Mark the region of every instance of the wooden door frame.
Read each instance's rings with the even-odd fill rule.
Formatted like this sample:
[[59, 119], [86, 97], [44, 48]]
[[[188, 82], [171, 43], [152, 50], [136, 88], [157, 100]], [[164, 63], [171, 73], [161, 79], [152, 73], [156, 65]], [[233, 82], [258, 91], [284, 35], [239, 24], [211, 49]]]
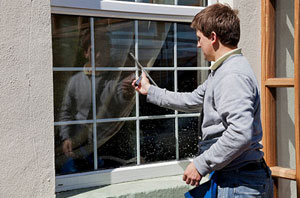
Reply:
[[[295, 30], [294, 35], [294, 78], [276, 78], [276, 64], [275, 55], [276, 31], [275, 26], [276, 18], [275, 20], [276, 11], [275, 0], [261, 0], [261, 19], [262, 38], [261, 53], [262, 57], [261, 64], [261, 75], [262, 85], [261, 89], [262, 119], [262, 123], [264, 134], [262, 142], [263, 142], [264, 148], [265, 158], [272, 171], [272, 175], [275, 181], [275, 197], [277, 197], [278, 180], [275, 178], [282, 178], [296, 181], [297, 189], [297, 197], [300, 197], [300, 99], [300, 90], [299, 92], [300, 80], [299, 76], [300, 68], [300, 34], [299, 27], [300, 15], [299, 10], [300, 4], [300, 0], [294, 0], [294, 26]], [[295, 97], [295, 141], [296, 163], [296, 170], [288, 168], [280, 167], [277, 164], [276, 125], [276, 88], [280, 87], [294, 87]]]

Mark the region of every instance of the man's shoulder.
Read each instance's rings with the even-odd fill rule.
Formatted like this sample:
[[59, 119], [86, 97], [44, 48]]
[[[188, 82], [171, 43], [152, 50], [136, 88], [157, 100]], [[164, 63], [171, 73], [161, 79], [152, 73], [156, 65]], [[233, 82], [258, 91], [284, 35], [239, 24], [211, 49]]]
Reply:
[[231, 75], [229, 74], [245, 75], [251, 77], [253, 77], [253, 73], [254, 74], [251, 66], [247, 58], [242, 55], [234, 55], [225, 60], [221, 66], [216, 72], [216, 77], [218, 76]]

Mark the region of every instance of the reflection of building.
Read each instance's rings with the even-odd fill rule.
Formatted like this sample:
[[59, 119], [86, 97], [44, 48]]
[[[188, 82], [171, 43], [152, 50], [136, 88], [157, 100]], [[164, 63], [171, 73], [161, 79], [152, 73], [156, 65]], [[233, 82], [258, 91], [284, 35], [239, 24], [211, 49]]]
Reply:
[[[189, 29], [188, 16], [170, 13], [171, 8], [163, 13], [155, 13], [153, 9], [116, 12], [112, 10], [114, 4], [110, 4], [111, 10], [95, 10], [100, 1], [94, 4], [71, 9], [56, 6], [67, 1], [52, 0], [52, 9], [49, 1], [34, 1], [12, 0], [8, 2], [1, 1], [1, 58], [0, 81], [1, 93], [0, 98], [1, 120], [0, 124], [2, 152], [1, 168], [3, 177], [0, 183], [0, 197], [54, 197], [55, 189], [66, 187], [68, 183], [55, 183], [55, 179], [61, 181], [62, 177], [55, 177], [54, 154], [54, 132], [63, 124], [79, 124], [75, 123], [59, 123], [58, 117], [60, 110], [61, 99], [69, 77], [83, 70], [83, 65], [86, 61], [79, 44], [80, 28], [91, 28], [90, 23], [94, 21], [96, 31], [109, 27], [108, 33], [112, 43], [112, 58], [116, 63], [106, 68], [95, 68], [96, 72], [103, 71], [121, 80], [128, 74], [136, 71], [133, 61], [127, 58], [128, 51], [140, 50], [138, 56], [142, 64], [147, 66], [151, 75], [157, 83], [168, 88], [185, 91], [198, 84], [205, 78], [205, 72], [197, 68], [205, 63], [193, 44], [193, 32]], [[243, 0], [237, 1], [221, 0], [239, 9], [242, 23], [242, 39], [240, 45], [253, 66], [259, 81], [266, 86], [266, 101], [271, 101], [276, 94], [277, 113], [275, 117], [277, 125], [266, 125], [266, 130], [277, 130], [277, 165], [287, 168], [295, 168], [299, 166], [294, 159], [298, 152], [298, 135], [294, 136], [294, 130], [298, 131], [297, 118], [293, 115], [300, 113], [294, 107], [294, 89], [299, 89], [297, 82], [292, 80], [294, 73], [299, 75], [292, 66], [300, 53], [294, 53], [294, 39], [298, 36], [292, 31], [298, 28], [294, 26], [294, 1], [276, 1], [276, 30], [265, 29], [267, 34], [261, 35], [261, 28], [273, 28], [269, 25], [261, 24], [260, 19], [272, 15], [272, 4], [266, 4], [268, 9], [261, 7], [261, 2]], [[142, 172], [145, 177], [157, 177], [165, 175], [181, 174], [173, 159], [189, 158], [195, 151], [189, 145], [195, 139], [187, 140], [189, 131], [197, 131], [197, 116], [191, 117], [181, 113], [157, 108], [146, 103], [143, 97], [139, 96], [139, 106], [135, 106], [128, 116], [100, 120], [89, 119], [83, 121], [91, 125], [109, 122], [125, 122], [124, 127], [98, 152], [103, 159], [118, 161], [121, 166], [139, 161], [140, 166], [154, 162], [162, 164], [166, 161], [172, 165], [166, 170], [164, 166]], [[102, 177], [98, 176], [96, 180], [66, 176], [71, 187], [85, 187], [77, 182], [96, 183], [105, 178], [110, 178], [114, 182], [126, 181], [120, 173], [112, 172]], [[279, 179], [279, 196], [296, 197], [296, 183]], [[276, 62], [277, 68], [268, 77], [286, 77], [289, 79], [266, 79], [260, 77], [273, 61]], [[276, 47], [276, 54], [271, 54], [270, 50], [261, 47], [261, 41], [264, 45]], [[177, 1], [179, 5], [184, 3], [193, 5], [200, 1], [192, 0]], [[299, 187], [299, 176], [293, 171], [288, 170], [291, 179], [297, 178]], [[266, 123], [276, 110], [272, 109], [266, 113]], [[264, 54], [263, 60], [268, 62], [262, 66], [260, 51]], [[177, 69], [171, 68], [175, 63], [180, 67], [187, 67]], [[80, 5], [74, 0], [69, 6]], [[135, 170], [134, 174], [127, 175], [139, 176], [139, 171]], [[141, 118], [139, 122], [135, 117], [138, 113]], [[176, 59], [174, 55], [175, 45], [177, 49]], [[68, 17], [64, 24], [59, 22]], [[60, 15], [66, 12], [72, 16]], [[118, 18], [108, 17], [110, 13]], [[163, 3], [163, 1], [153, 1], [153, 3]], [[273, 146], [265, 148], [276, 150]], [[92, 21], [89, 16], [96, 16]], [[273, 88], [277, 86], [290, 88]], [[270, 103], [265, 103], [268, 109]], [[177, 143], [176, 135], [179, 135]], [[164, 173], [159, 172], [160, 168]]]

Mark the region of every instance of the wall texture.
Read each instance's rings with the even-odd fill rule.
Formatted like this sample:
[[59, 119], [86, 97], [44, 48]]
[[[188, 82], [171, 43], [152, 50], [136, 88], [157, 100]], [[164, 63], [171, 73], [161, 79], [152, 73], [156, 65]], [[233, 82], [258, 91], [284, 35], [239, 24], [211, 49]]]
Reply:
[[233, 8], [239, 10], [239, 17], [241, 21], [241, 39], [238, 46], [242, 48], [243, 54], [247, 57], [256, 75], [259, 84], [261, 84], [261, 1], [237, 0], [219, 0], [220, 3], [225, 3], [229, 4]]
[[0, 197], [6, 197], [13, 198], [17, 197], [28, 198], [40, 198], [55, 197], [54, 190], [55, 177], [54, 176], [54, 148], [53, 125], [53, 98], [52, 65], [51, 36], [50, 9], [50, 0], [45, 0], [41, 1], [35, 0], [0, 0], [0, 61], [1, 65], [0, 70], [0, 132], [1, 130], [0, 147], [1, 158], [0, 167]]

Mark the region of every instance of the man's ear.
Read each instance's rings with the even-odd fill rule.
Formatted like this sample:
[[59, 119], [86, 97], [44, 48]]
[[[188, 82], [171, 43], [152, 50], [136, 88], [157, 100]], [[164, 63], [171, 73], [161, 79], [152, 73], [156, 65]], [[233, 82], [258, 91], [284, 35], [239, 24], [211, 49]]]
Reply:
[[212, 32], [210, 38], [210, 39], [213, 45], [214, 44], [216, 43], [218, 38], [217, 37], [216, 33], [214, 32]]

